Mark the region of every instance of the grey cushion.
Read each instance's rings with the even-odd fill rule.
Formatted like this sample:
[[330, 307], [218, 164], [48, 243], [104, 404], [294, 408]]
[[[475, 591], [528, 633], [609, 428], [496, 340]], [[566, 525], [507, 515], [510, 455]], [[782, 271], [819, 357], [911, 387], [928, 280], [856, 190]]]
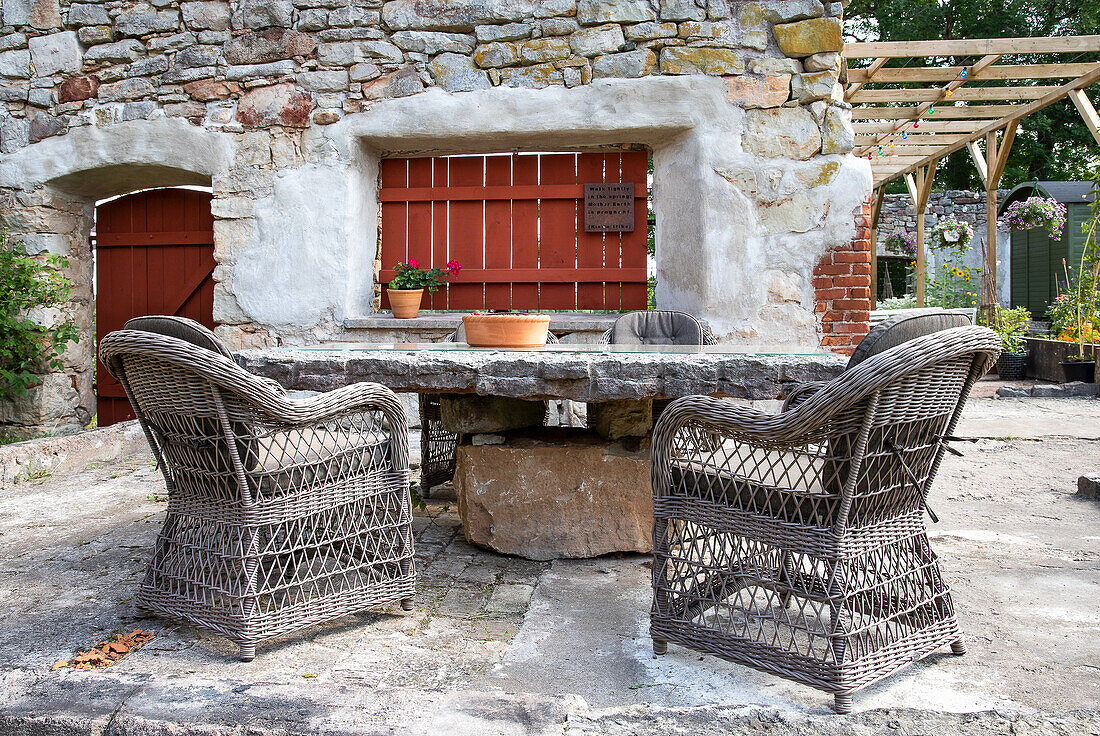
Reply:
[[123, 329], [146, 331], [179, 339], [220, 354], [232, 360], [233, 356], [225, 344], [215, 336], [213, 332], [201, 324], [188, 318], [169, 315], [151, 315], [132, 318], [125, 323]]
[[848, 368], [852, 368], [868, 358], [913, 339], [947, 329], [964, 326], [970, 326], [972, 322], [968, 316], [960, 312], [947, 311], [941, 308], [928, 308], [908, 310], [889, 317], [872, 328], [855, 349], [848, 363]]
[[704, 344], [704, 331], [700, 322], [690, 314], [674, 311], [663, 311], [653, 310], [633, 312], [622, 316], [616, 321], [610, 331], [609, 340], [610, 344], [699, 345]]

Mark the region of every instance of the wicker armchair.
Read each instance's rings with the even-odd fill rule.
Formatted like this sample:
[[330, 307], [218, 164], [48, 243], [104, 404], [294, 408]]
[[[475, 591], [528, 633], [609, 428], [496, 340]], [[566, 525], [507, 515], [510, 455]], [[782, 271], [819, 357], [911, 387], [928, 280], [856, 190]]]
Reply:
[[[939, 308], [922, 308], [902, 311], [876, 324], [855, 348], [846, 367], [847, 371], [874, 355], [913, 339], [947, 329], [972, 325], [973, 321], [967, 313], [958, 310], [950, 311]], [[784, 412], [802, 402], [826, 384], [825, 382], [804, 382], [795, 385], [789, 391], [783, 405]]]
[[973, 383], [989, 368], [999, 352], [998, 337], [985, 327], [960, 327], [915, 339], [869, 358], [821, 388], [789, 411], [769, 415], [719, 398], [685, 397], [670, 404], [654, 431], [652, 476], [655, 513], [651, 637], [659, 655], [673, 642], [834, 693], [837, 712], [850, 712], [853, 692], [948, 644], [956, 655], [964, 653], [949, 591], [928, 540], [923, 519], [926, 496]]
[[390, 389], [374, 384], [355, 384], [304, 400], [288, 399], [273, 382], [251, 376], [233, 362], [211, 333], [197, 325], [169, 317], [129, 323], [131, 327], [105, 336], [99, 349], [102, 361], [123, 386], [164, 475], [169, 498], [167, 516], [138, 596], [138, 606], [222, 634], [240, 646], [241, 660], [253, 659], [258, 642], [366, 608], [398, 602], [411, 609], [415, 583], [408, 476], [407, 421], [400, 403]]
[[[456, 455], [459, 435], [449, 431], [443, 426], [441, 416], [441, 396], [437, 394], [421, 394], [419, 398], [419, 406], [421, 425], [421, 497], [430, 498], [431, 491], [434, 487], [453, 480], [456, 467]], [[444, 338], [441, 342], [459, 342], [465, 339], [464, 327], [460, 324], [459, 328]], [[548, 330], [546, 344], [559, 344], [559, 339]]]

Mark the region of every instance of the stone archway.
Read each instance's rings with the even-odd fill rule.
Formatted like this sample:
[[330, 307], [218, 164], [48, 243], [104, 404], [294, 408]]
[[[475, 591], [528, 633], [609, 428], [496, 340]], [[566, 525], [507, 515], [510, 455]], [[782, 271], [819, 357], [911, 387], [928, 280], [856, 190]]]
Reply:
[[66, 273], [72, 284], [71, 311], [82, 337], [63, 354], [64, 372], [43, 375], [42, 382], [25, 399], [0, 405], [0, 423], [16, 426], [60, 429], [85, 425], [95, 413], [95, 396], [93, 391], [94, 337], [93, 259], [90, 244], [96, 201], [142, 189], [190, 185], [211, 186], [214, 178], [231, 167], [234, 148], [231, 135], [209, 131], [176, 119], [157, 119], [128, 122], [103, 128], [88, 126], [25, 147], [0, 162], [0, 223], [8, 232], [10, 239], [32, 255], [51, 253], [65, 256], [70, 262]]

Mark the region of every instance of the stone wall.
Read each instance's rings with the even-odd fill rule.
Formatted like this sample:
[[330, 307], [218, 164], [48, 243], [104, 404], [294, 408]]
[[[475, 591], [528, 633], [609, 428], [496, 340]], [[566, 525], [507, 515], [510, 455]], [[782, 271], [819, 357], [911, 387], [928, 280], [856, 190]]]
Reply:
[[[947, 190], [942, 192], [934, 192], [930, 195], [926, 211], [926, 232], [943, 217], [953, 217], [958, 220], [968, 222], [976, 233], [964, 262], [972, 267], [981, 269], [986, 238], [986, 196], [984, 191]], [[889, 255], [882, 244], [886, 236], [895, 230], [916, 233], [916, 213], [909, 194], [889, 194], [884, 197], [878, 225], [877, 248], [879, 255]], [[998, 231], [997, 246], [998, 276], [998, 299], [1002, 305], [1010, 304], [1010, 233], [1002, 228]], [[937, 263], [935, 252], [928, 251], [929, 263]], [[998, 190], [998, 200], [1006, 196], [1009, 190]]]
[[61, 0], [4, 0], [0, 31], [0, 199], [4, 227], [27, 248], [68, 253], [76, 289], [73, 306], [86, 338], [68, 357], [68, 374], [42, 386], [53, 398], [49, 409], [9, 410], [0, 421], [34, 424], [81, 423], [93, 408], [91, 258], [88, 240], [95, 200], [144, 188], [195, 184], [212, 187], [217, 267], [214, 314], [221, 335], [236, 348], [357, 338], [353, 320], [371, 315], [376, 289], [379, 161], [384, 156], [647, 147], [653, 154], [659, 307], [688, 310], [705, 318], [723, 339], [805, 345], [818, 342], [823, 332], [811, 279], [813, 268], [831, 248], [846, 247], [856, 233], [855, 214], [871, 190], [869, 166], [851, 155], [853, 132], [839, 86], [842, 3], [813, 0], [246, 0], [113, 0], [95, 3]]

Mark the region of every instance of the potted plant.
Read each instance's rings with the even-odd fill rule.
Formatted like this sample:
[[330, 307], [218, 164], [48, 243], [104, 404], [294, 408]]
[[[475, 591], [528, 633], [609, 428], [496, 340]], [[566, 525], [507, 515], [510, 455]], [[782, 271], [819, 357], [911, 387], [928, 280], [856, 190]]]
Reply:
[[[1097, 228], [1100, 218], [1100, 168], [1093, 176], [1093, 198], [1090, 217], [1082, 227], [1086, 235], [1079, 269], [1076, 276], [1071, 279], [1070, 268], [1064, 258], [1063, 265], [1066, 288], [1060, 291], [1049, 311], [1052, 329], [1059, 339], [1077, 344], [1076, 354], [1061, 363], [1067, 382], [1078, 381], [1092, 383], [1095, 379], [1095, 343], [1100, 337], [1100, 257], [1097, 247]], [[1064, 207], [1062, 218], [1064, 223]]]
[[544, 314], [482, 313], [474, 313], [463, 317], [463, 322], [467, 345], [479, 347], [539, 347], [545, 345], [550, 317]]
[[416, 259], [411, 258], [395, 266], [395, 275], [388, 285], [387, 292], [394, 318], [402, 319], [417, 317], [425, 288], [430, 293], [435, 293], [444, 282], [447, 277], [457, 275], [462, 268], [456, 260], [449, 260], [445, 270], [434, 267], [425, 270]]
[[1024, 338], [1030, 324], [1031, 314], [1025, 306], [1012, 309], [998, 309], [992, 327], [1001, 339], [1002, 351], [996, 363], [997, 370], [1001, 379], [1007, 381], [1018, 381], [1025, 377], [1028, 353], [1025, 347]]
[[1000, 220], [1001, 225], [1013, 230], [1028, 230], [1037, 228], [1046, 229], [1050, 237], [1056, 240], [1060, 238], [1066, 219], [1066, 207], [1055, 200], [1043, 197], [1033, 196], [1025, 200], [1014, 202], [1005, 209]]
[[915, 257], [916, 253], [916, 239], [915, 234], [909, 233], [899, 230], [895, 230], [885, 237], [883, 242], [887, 251], [896, 254], [911, 257]]
[[970, 224], [952, 217], [947, 217], [940, 220], [928, 231], [934, 248], [938, 244], [939, 248], [954, 248], [965, 252], [966, 248], [974, 236], [974, 231]]

